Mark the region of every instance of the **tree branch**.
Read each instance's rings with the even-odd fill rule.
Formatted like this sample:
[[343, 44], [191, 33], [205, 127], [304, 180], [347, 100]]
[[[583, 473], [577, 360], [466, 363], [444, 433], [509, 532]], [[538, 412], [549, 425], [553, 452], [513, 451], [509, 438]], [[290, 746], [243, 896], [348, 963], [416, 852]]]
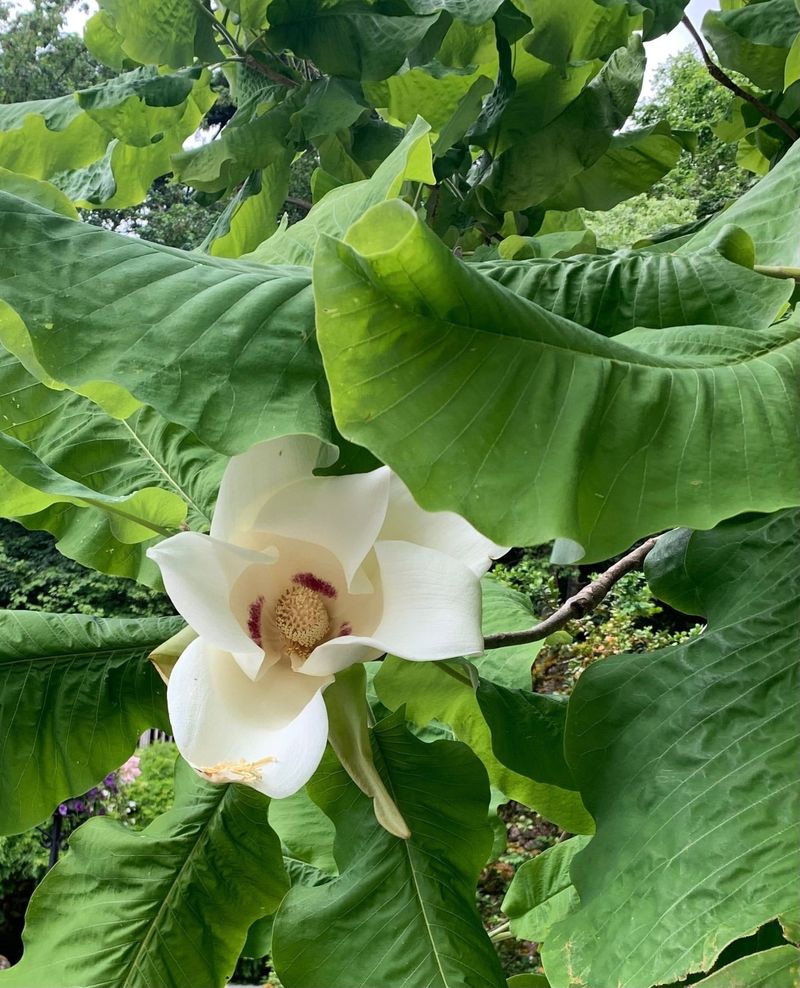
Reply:
[[596, 608], [599, 603], [605, 598], [615, 584], [627, 573], [639, 568], [656, 543], [656, 537], [647, 540], [615, 563], [605, 571], [594, 581], [583, 588], [547, 618], [530, 629], [513, 632], [504, 632], [487, 636], [484, 640], [484, 650], [531, 643], [544, 639], [565, 626], [569, 621], [583, 616]]
[[686, 14], [682, 19], [682, 22], [697, 43], [703, 60], [710, 75], [718, 82], [740, 98], [750, 103], [766, 118], [774, 123], [794, 142], [800, 138], [800, 134], [786, 121], [782, 118], [769, 106], [734, 82], [721, 67], [714, 62], [709, 53], [702, 38]]
[[782, 279], [793, 279], [800, 282], [800, 268], [794, 267], [760, 265], [754, 265], [753, 271], [771, 277]]
[[313, 204], [308, 200], [296, 196], [288, 195], [285, 200], [285, 202], [295, 206], [307, 212], [311, 210]]

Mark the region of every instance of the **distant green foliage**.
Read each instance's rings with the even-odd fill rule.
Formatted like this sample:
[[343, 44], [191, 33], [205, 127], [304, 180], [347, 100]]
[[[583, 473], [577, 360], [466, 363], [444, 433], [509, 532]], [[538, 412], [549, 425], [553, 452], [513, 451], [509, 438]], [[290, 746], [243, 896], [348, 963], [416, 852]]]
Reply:
[[112, 77], [114, 73], [97, 62], [90, 56], [79, 35], [62, 32], [66, 13], [78, 5], [72, 0], [32, 0], [26, 7], [31, 9], [18, 9], [22, 5], [4, 2], [0, 6], [0, 102], [7, 103], [50, 98], [72, 92]]
[[41, 532], [30, 532], [14, 522], [0, 519], [0, 608], [9, 609], [91, 614], [101, 617], [167, 615], [175, 613], [166, 596], [128, 580], [106, 576], [86, 568], [58, 553], [51, 535]]
[[[623, 577], [594, 611], [570, 623], [565, 631], [556, 634], [564, 641], [556, 641], [542, 649], [537, 660], [534, 678], [558, 672], [556, 686], [560, 689], [571, 687], [580, 672], [594, 661], [617, 653], [649, 651], [684, 641], [698, 633], [702, 627], [657, 601], [641, 572], [632, 572]], [[596, 573], [584, 573], [575, 567], [552, 567], [543, 549], [526, 549], [518, 562], [512, 565], [497, 564], [492, 571], [495, 577], [531, 597], [535, 611], [543, 616], [554, 611], [565, 598], [595, 577]]]
[[602, 212], [585, 212], [584, 216], [587, 226], [594, 231], [599, 247], [612, 248], [631, 245], [644, 238], [692, 221], [696, 218], [699, 205], [698, 200], [667, 195], [662, 198], [654, 198], [653, 193], [645, 193], [618, 204], [610, 210]]
[[724, 142], [714, 134], [713, 126], [724, 118], [733, 100], [732, 94], [713, 79], [692, 50], [687, 48], [669, 58], [656, 70], [653, 95], [636, 109], [634, 116], [638, 125], [647, 126], [665, 118], [673, 128], [692, 130], [697, 134], [697, 152], [691, 155], [684, 152], [678, 165], [653, 187], [647, 198], [694, 200], [697, 204], [697, 217], [702, 217], [715, 212], [740, 195], [753, 183], [754, 176], [737, 165], [737, 144]]

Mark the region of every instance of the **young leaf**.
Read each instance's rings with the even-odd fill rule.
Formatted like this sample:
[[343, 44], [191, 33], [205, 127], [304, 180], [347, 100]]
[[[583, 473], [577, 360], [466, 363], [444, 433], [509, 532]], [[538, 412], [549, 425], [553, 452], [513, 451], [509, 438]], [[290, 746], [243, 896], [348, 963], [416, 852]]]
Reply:
[[371, 802], [330, 757], [309, 785], [312, 796], [337, 825], [336, 853], [341, 876], [316, 888], [293, 887], [280, 906], [273, 931], [273, 954], [277, 971], [285, 988], [328, 988], [332, 985], [346, 985], [350, 988], [394, 988], [403, 982], [441, 988], [503, 988], [505, 983], [497, 956], [481, 925], [475, 905], [475, 885], [492, 841], [487, 815], [489, 793], [484, 770], [466, 746], [448, 740], [425, 744], [408, 733], [397, 715], [379, 724], [374, 733], [376, 756], [384, 762], [386, 783], [412, 832], [408, 841], [392, 836], [376, 823]]
[[185, 763], [179, 762], [176, 778], [176, 805], [139, 833], [107, 818], [89, 821], [70, 837], [70, 853], [50, 872], [35, 893], [26, 917], [25, 950], [21, 962], [0, 975], [1, 988], [29, 988], [33, 984], [61, 988], [84, 988], [88, 985], [110, 985], [143, 988], [168, 985], [174, 988], [222, 988], [230, 978], [252, 923], [274, 911], [287, 887], [278, 838], [267, 823], [268, 799], [253, 789], [238, 785], [213, 785], [200, 780]]
[[146, 657], [155, 646], [176, 632], [182, 623], [178, 618], [99, 619], [85, 616], [19, 611], [0, 611], [0, 738], [0, 777], [3, 781], [3, 798], [0, 802], [0, 833], [18, 833], [42, 821], [61, 800], [83, 793], [124, 762], [133, 751], [142, 732], [151, 727], [168, 729], [164, 687]]
[[[483, 763], [488, 773], [491, 784], [509, 799], [514, 799], [533, 809], [572, 833], [592, 833], [593, 823], [582, 802], [578, 793], [563, 786], [536, 781], [515, 771], [501, 762], [494, 752], [490, 727], [485, 720], [472, 685], [464, 675], [463, 682], [445, 672], [439, 663], [411, 662], [388, 656], [373, 683], [380, 699], [390, 710], [404, 706], [406, 717], [419, 728], [434, 722], [448, 725], [459, 739], [467, 744]], [[541, 738], [549, 747], [549, 755], [553, 753], [552, 725], [548, 723], [548, 729]], [[538, 747], [535, 743], [530, 758], [535, 759]], [[575, 785], [569, 773], [566, 785]], [[564, 765], [563, 754], [559, 754], [560, 765]], [[532, 742], [529, 729], [526, 742]], [[563, 746], [560, 742], [556, 749], [560, 753]]]
[[580, 903], [570, 877], [570, 865], [575, 855], [586, 847], [592, 837], [577, 836], [554, 845], [535, 857], [525, 861], [516, 872], [502, 903], [502, 911], [510, 919], [510, 928], [515, 937], [540, 943], [546, 939], [551, 926], [572, 912]]
[[796, 684], [800, 641], [800, 547], [797, 536], [800, 512], [793, 510], [725, 522], [712, 532], [677, 532], [659, 541], [647, 570], [655, 593], [675, 607], [708, 615], [708, 630], [698, 638], [648, 655], [623, 655], [594, 664], [581, 677], [569, 705], [566, 754], [598, 829], [590, 845], [573, 863], [572, 876], [582, 906], [554, 928], [545, 944], [545, 965], [554, 987], [623, 983], [632, 988], [670, 982], [710, 968], [724, 947], [794, 907], [800, 856], [796, 754], [798, 731]]
[[500, 544], [536, 544], [561, 536], [583, 545], [588, 559], [604, 559], [629, 547], [637, 538], [679, 523], [707, 527], [742, 510], [772, 510], [799, 502], [800, 479], [794, 456], [800, 439], [800, 326], [787, 322], [766, 330], [700, 327], [632, 331], [610, 341], [510, 293], [452, 255], [404, 203], [392, 202], [376, 206], [350, 230], [344, 243], [325, 238], [318, 247], [314, 271], [318, 331], [338, 425], [349, 438], [365, 444], [400, 475], [424, 508], [455, 510]]

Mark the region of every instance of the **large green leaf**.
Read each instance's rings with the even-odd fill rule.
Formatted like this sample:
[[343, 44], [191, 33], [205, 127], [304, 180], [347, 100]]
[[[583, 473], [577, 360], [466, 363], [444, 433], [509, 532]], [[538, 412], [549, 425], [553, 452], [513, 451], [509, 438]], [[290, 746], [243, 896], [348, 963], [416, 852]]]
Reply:
[[653, 591], [675, 608], [708, 616], [708, 630], [698, 638], [648, 655], [624, 655], [594, 664], [580, 679], [569, 704], [566, 754], [597, 825], [596, 837], [574, 861], [572, 875], [582, 906], [553, 930], [545, 945], [545, 965], [554, 988], [619, 984], [639, 988], [683, 978], [689, 972], [708, 970], [725, 946], [794, 907], [800, 858], [797, 761], [798, 726], [796, 689], [800, 648], [800, 568], [799, 511], [727, 521], [709, 533], [679, 531], [661, 540], [647, 568]]
[[716, 217], [677, 250], [678, 254], [692, 253], [712, 243], [727, 225], [734, 224], [744, 229], [754, 241], [756, 263], [763, 265], [800, 267], [800, 240], [797, 236], [797, 229], [800, 222], [800, 142], [796, 142], [771, 172], [721, 214]]
[[273, 49], [289, 48], [298, 56], [310, 59], [319, 69], [332, 76], [373, 81], [383, 79], [394, 73], [402, 64], [408, 52], [415, 48], [435, 22], [440, 13], [415, 16], [396, 15], [398, 5], [380, 0], [376, 3], [351, 0], [272, 0], [269, 11], [270, 29], [266, 38]]
[[408, 841], [392, 836], [375, 822], [371, 800], [360, 792], [333, 758], [327, 759], [309, 786], [313, 798], [333, 820], [337, 831], [335, 850], [341, 875], [330, 883], [312, 888], [293, 886], [278, 910], [273, 933], [273, 955], [277, 971], [285, 988], [395, 988], [399, 985], [425, 985], [438, 988], [502, 988], [505, 984], [498, 958], [481, 925], [475, 905], [475, 883], [493, 841], [487, 815], [489, 793], [484, 770], [466, 746], [445, 739], [427, 745], [407, 732], [398, 716], [383, 721], [373, 732], [376, 756], [384, 765], [386, 782], [412, 833]]
[[658, 328], [703, 324], [739, 326], [752, 329], [766, 328], [778, 317], [793, 293], [793, 282], [760, 275], [729, 258], [724, 241], [686, 254], [623, 251], [599, 256], [583, 255], [565, 259], [539, 259], [505, 262], [478, 262], [474, 268], [517, 294], [604, 336], [615, 336], [637, 327]]
[[[161, 76], [155, 68], [139, 68], [75, 94], [49, 99], [0, 106], [0, 166], [37, 178], [51, 178], [77, 202], [86, 205], [101, 203], [121, 207], [141, 202], [140, 188], [147, 189], [152, 179], [171, 170], [170, 154], [180, 150], [183, 141], [196, 129], [215, 97], [209, 88], [210, 74], [194, 69]], [[91, 177], [95, 191], [86, 195]], [[102, 185], [98, 173], [105, 179]]]
[[267, 267], [174, 250], [74, 222], [10, 195], [0, 193], [0, 294], [23, 318], [39, 361], [53, 377], [75, 388], [88, 381], [115, 381], [165, 417], [188, 428], [210, 447], [236, 453], [271, 435], [304, 431], [331, 436], [327, 391], [314, 335], [313, 301], [307, 271], [289, 266]]
[[0, 514], [16, 518], [28, 527], [46, 529], [56, 536], [62, 553], [99, 570], [159, 586], [158, 569], [144, 554], [162, 529], [177, 529], [184, 520], [193, 531], [208, 529], [224, 460], [180, 426], [170, 424], [150, 408], [122, 409], [120, 417], [107, 413], [97, 403], [67, 390], [55, 390], [35, 380], [13, 356], [0, 348], [0, 423], [2, 446], [0, 457]]
[[553, 196], [576, 176], [594, 164], [608, 149], [613, 135], [623, 124], [633, 109], [641, 88], [645, 63], [644, 49], [638, 36], [634, 35], [626, 48], [618, 48], [596, 75], [563, 111], [538, 130], [528, 122], [523, 133], [506, 149], [487, 162], [478, 161], [472, 183], [489, 192], [500, 210], [516, 210], [539, 204]]
[[[450, 727], [458, 739], [468, 744], [485, 766], [492, 786], [502, 792], [507, 799], [514, 799], [534, 809], [572, 833], [591, 833], [593, 824], [577, 793], [566, 788], [537, 781], [520, 774], [501, 762], [494, 752], [491, 733], [465, 669], [447, 671], [437, 663], [413, 662], [387, 657], [374, 681], [380, 701], [390, 709], [404, 708], [409, 721], [421, 728], [435, 722]], [[552, 736], [549, 723], [541, 733], [543, 742], [552, 750]], [[525, 738], [527, 743], [535, 743], [530, 731]]]
[[590, 559], [606, 559], [642, 536], [681, 523], [705, 528], [742, 510], [769, 510], [800, 503], [800, 471], [796, 470], [800, 401], [796, 383], [800, 358], [800, 328], [791, 322], [761, 331], [700, 326], [634, 331], [608, 340], [507, 291], [452, 255], [404, 203], [394, 202], [374, 207], [340, 243], [328, 238], [319, 244], [314, 272], [318, 332], [339, 427], [347, 437], [366, 445], [403, 478], [424, 508], [456, 510], [499, 543], [525, 545], [565, 536], [582, 545]]
[[[644, 15], [644, 23], [643, 40], [648, 41], [670, 32], [680, 23], [689, 0], [630, 0], [629, 6], [643, 9]], [[603, 5], [614, 5], [618, 0], [596, 0]]]
[[167, 65], [177, 68], [193, 62], [195, 35], [198, 27], [199, 5], [192, 0], [115, 0], [100, 0], [99, 6], [109, 15], [110, 24], [120, 37], [120, 47], [126, 56], [137, 62], [158, 65]]
[[734, 10], [709, 10], [704, 17], [702, 28], [723, 65], [744, 75], [762, 89], [782, 91], [783, 87], [785, 62], [792, 43], [800, 30], [800, 14], [794, 0], [761, 0], [757, 3]]
[[504, 0], [405, 0], [406, 5], [417, 15], [438, 14], [444, 10], [454, 17], [474, 26], [482, 24], [491, 18], [502, 4]]
[[532, 35], [525, 40], [526, 48], [537, 57], [564, 68], [569, 63], [598, 58], [608, 58], [615, 49], [625, 46], [632, 31], [640, 27], [642, 22], [641, 12], [626, 0], [570, 0], [569, 4], [560, 0], [514, 0], [515, 4], [530, 17], [535, 29]]
[[182, 623], [178, 618], [99, 619], [87, 616], [0, 610], [0, 770], [4, 797], [0, 805], [0, 833], [18, 833], [42, 821], [62, 799], [83, 793], [116, 768], [132, 753], [143, 730], [153, 727], [168, 729], [164, 686], [147, 658], [151, 650], [178, 630]]
[[92, 820], [70, 838], [70, 853], [48, 875], [36, 891], [27, 912], [24, 956], [17, 966], [0, 974], [2, 988], [29, 988], [37, 984], [51, 988], [86, 988], [89, 984], [117, 988], [222, 988], [231, 976], [251, 923], [275, 910], [287, 886], [278, 839], [267, 823], [268, 800], [255, 790], [239, 785], [214, 785], [203, 782], [183, 763], [179, 763], [176, 779], [176, 805], [139, 833], [109, 819]]
[[694, 133], [673, 131], [665, 122], [647, 128], [626, 130], [613, 136], [606, 151], [589, 167], [578, 173], [545, 204], [547, 209], [569, 210], [581, 207], [594, 210], [606, 210], [631, 197], [648, 190], [677, 164], [683, 150], [691, 148], [694, 143]]
[[341, 236], [369, 207], [398, 195], [404, 180], [429, 181], [432, 185], [436, 181], [431, 170], [430, 127], [422, 118], [417, 118], [399, 145], [384, 161], [370, 178], [343, 186], [328, 192], [303, 220], [274, 234], [245, 259], [267, 264], [276, 263], [311, 264], [317, 242], [322, 234]]

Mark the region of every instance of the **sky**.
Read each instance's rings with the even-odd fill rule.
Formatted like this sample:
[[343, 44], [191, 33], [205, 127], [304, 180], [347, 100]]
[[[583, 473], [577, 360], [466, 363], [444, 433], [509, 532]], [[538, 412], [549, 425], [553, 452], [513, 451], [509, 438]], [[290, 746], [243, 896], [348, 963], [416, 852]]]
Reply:
[[[697, 51], [696, 44], [687, 30], [681, 24], [669, 34], [646, 44], [648, 60], [647, 68], [643, 90], [643, 95], [648, 95], [652, 88], [655, 69], [671, 55], [689, 46]], [[711, 9], [719, 9], [719, 0], [691, 0], [686, 9], [686, 13], [693, 25], [699, 30], [705, 13]]]

